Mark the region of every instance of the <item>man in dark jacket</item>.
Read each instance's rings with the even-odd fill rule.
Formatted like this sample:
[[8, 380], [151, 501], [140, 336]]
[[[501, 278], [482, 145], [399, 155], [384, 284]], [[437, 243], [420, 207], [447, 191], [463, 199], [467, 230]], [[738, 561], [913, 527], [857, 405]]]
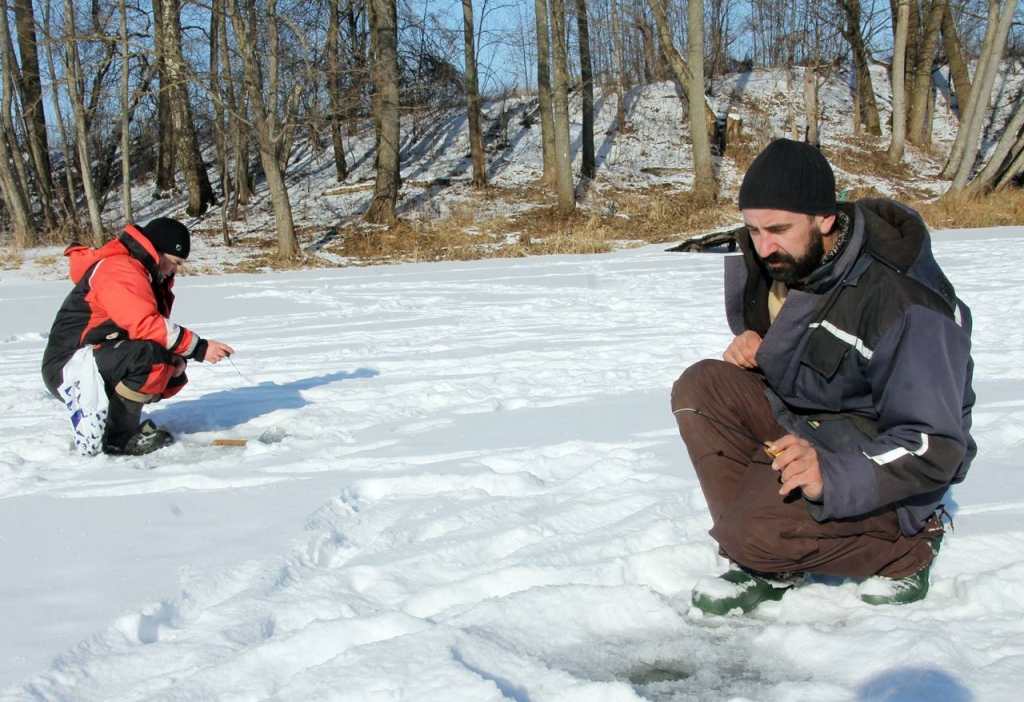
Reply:
[[916, 212], [888, 199], [836, 204], [834, 172], [820, 151], [803, 143], [781, 139], [771, 143], [752, 163], [740, 187], [739, 202], [745, 226], [735, 232], [743, 255], [726, 257], [726, 315], [735, 337], [720, 361], [704, 360], [686, 370], [673, 387], [671, 406], [712, 515], [711, 535], [732, 567], [724, 575], [698, 583], [692, 594], [692, 604], [707, 613], [748, 612], [764, 600], [778, 600], [808, 572], [860, 579], [859, 596], [870, 604], [903, 604], [927, 595], [929, 569], [943, 535], [940, 502], [950, 485], [963, 479], [977, 450], [970, 431], [973, 404], [970, 314], [932, 257], [927, 227]]
[[96, 250], [73, 243], [65, 252], [70, 262], [71, 278], [75, 285], [55, 317], [42, 362], [42, 376], [49, 391], [66, 405], [72, 421], [76, 445], [83, 456], [99, 453], [143, 455], [174, 442], [172, 436], [149, 420], [140, 423], [143, 404], [175, 395], [186, 383], [186, 359], [216, 363], [233, 353], [231, 346], [203, 338], [169, 320], [174, 298], [172, 291], [175, 273], [190, 253], [190, 233], [183, 223], [169, 218], [157, 218], [143, 227], [127, 226], [119, 238]]

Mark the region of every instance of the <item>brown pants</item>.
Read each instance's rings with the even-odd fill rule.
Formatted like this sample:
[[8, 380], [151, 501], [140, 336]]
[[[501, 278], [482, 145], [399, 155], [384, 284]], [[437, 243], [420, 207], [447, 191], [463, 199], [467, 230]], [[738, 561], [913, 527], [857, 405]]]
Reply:
[[[713, 526], [709, 533], [719, 543], [721, 555], [749, 569], [765, 573], [804, 572], [860, 578], [878, 574], [895, 578], [910, 575], [929, 563], [934, 555], [926, 539], [941, 533], [941, 523], [935, 517], [920, 534], [908, 538], [901, 533], [894, 509], [883, 509], [855, 518], [817, 522], [811, 517], [800, 494], [779, 495], [780, 479], [759, 441], [776, 440], [788, 432], [773, 419], [761, 375], [722, 361], [704, 360], [689, 367], [673, 386], [671, 402], [673, 411], [688, 406], [735, 428], [728, 428], [687, 410], [674, 414], [712, 516]], [[744, 436], [741, 432], [757, 437], [758, 441]]]

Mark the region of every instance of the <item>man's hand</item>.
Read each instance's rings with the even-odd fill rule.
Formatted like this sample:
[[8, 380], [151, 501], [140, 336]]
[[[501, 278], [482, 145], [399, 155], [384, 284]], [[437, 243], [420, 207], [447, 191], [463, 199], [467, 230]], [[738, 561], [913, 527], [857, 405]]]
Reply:
[[172, 358], [172, 362], [174, 366], [174, 370], [171, 377], [179, 377], [185, 372], [187, 363], [183, 357], [175, 355]]
[[212, 340], [206, 340], [208, 344], [204, 358], [205, 361], [215, 364], [234, 353], [234, 349], [226, 344]]
[[812, 500], [819, 500], [823, 491], [823, 479], [816, 451], [808, 441], [790, 434], [771, 442], [771, 449], [776, 456], [772, 463], [773, 470], [780, 471], [782, 483], [780, 494], [785, 496], [799, 487], [805, 497]]
[[726, 362], [748, 369], [757, 368], [758, 364], [755, 357], [763, 339], [754, 331], [747, 330], [740, 335], [736, 336], [724, 353], [723, 358]]

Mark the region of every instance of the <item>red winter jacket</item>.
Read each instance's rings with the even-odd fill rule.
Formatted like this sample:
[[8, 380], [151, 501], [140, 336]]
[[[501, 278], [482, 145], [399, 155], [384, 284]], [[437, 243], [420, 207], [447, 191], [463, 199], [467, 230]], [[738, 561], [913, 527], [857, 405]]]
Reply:
[[43, 379], [53, 394], [62, 381], [62, 369], [74, 353], [83, 346], [126, 339], [152, 341], [183, 357], [192, 357], [201, 341], [200, 336], [168, 319], [174, 299], [172, 277], [158, 284], [159, 255], [151, 243], [136, 227], [129, 225], [119, 238], [96, 250], [74, 243], [64, 251], [70, 262], [70, 278], [76, 285], [64, 301], [52, 326], [42, 364]]

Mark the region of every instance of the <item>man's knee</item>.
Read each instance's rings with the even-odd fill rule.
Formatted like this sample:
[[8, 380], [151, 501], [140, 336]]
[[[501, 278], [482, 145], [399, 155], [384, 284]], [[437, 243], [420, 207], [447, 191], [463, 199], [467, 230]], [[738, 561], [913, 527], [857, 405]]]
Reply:
[[783, 572], [793, 570], [797, 560], [791, 552], [795, 548], [799, 550], [814, 543], [813, 539], [798, 539], [792, 543], [785, 543], [779, 532], [779, 524], [772, 520], [763, 519], [746, 510], [732, 510], [727, 508], [719, 517], [711, 533], [729, 559], [749, 569], [761, 572]]
[[689, 366], [675, 382], [672, 389], [671, 398], [671, 406], [673, 411], [686, 407], [693, 407], [701, 404], [701, 398], [707, 397], [709, 389], [714, 387], [716, 381], [724, 372], [728, 372], [728, 368], [722, 368], [730, 365], [723, 361], [712, 359], [704, 359]]
[[101, 345], [96, 352], [97, 364], [104, 379], [113, 388], [115, 393], [130, 401], [145, 403], [163, 394], [175, 369], [171, 352], [156, 342], [142, 340], [123, 340], [110, 345]]

